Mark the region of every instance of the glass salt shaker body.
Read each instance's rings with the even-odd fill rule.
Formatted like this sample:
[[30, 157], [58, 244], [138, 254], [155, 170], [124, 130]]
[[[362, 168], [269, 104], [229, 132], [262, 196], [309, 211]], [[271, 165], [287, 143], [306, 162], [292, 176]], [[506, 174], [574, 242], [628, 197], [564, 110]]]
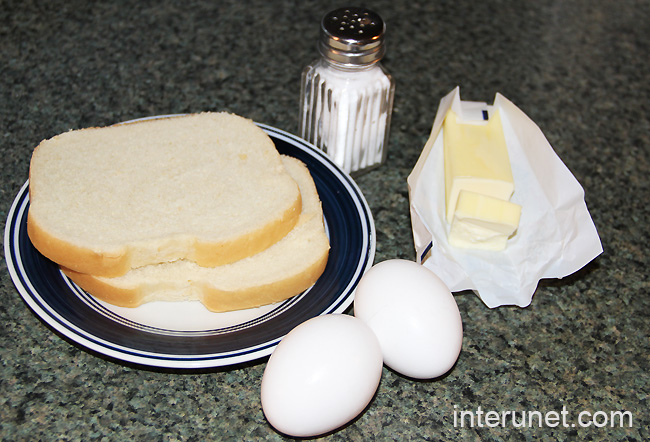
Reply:
[[321, 149], [341, 168], [354, 176], [377, 167], [385, 161], [394, 94], [394, 81], [379, 62], [385, 53], [384, 38], [385, 26], [383, 20], [374, 12], [361, 8], [342, 8], [326, 14], [321, 23], [321, 34], [319, 42], [320, 58], [305, 68], [302, 75], [299, 129], [301, 137]]

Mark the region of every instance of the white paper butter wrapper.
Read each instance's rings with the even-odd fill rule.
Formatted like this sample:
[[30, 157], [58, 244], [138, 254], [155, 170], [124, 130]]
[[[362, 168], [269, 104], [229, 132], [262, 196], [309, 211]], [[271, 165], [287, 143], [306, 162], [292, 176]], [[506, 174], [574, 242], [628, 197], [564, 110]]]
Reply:
[[[476, 102], [461, 101], [458, 87], [441, 100], [429, 139], [408, 179], [411, 217], [417, 261], [437, 274], [453, 292], [471, 289], [491, 308], [506, 305], [529, 306], [540, 279], [546, 278], [562, 278], [575, 272], [602, 253], [602, 245], [585, 203], [583, 189], [554, 151], [537, 125], [509, 100], [497, 93], [493, 105]], [[518, 231], [508, 242], [506, 250], [498, 252], [454, 248], [448, 244], [447, 237], [449, 226], [445, 219], [445, 196], [442, 124], [450, 108], [464, 121], [481, 121], [499, 108], [516, 188], [511, 200], [523, 207]]]

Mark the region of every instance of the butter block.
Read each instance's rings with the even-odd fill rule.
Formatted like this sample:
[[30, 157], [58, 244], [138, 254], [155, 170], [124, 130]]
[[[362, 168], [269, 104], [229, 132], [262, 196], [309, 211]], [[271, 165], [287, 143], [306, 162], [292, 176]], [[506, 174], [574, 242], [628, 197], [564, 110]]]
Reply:
[[505, 249], [509, 237], [514, 234], [518, 227], [521, 213], [521, 206], [512, 202], [469, 191], [462, 190], [459, 194], [455, 211], [448, 238], [450, 244], [454, 247], [492, 250], [496, 251]]
[[514, 191], [514, 182], [499, 111], [495, 112], [485, 124], [459, 123], [458, 116], [452, 110], [446, 115], [443, 127], [446, 218], [451, 224], [455, 211], [460, 190], [466, 190], [505, 200], [509, 200]]

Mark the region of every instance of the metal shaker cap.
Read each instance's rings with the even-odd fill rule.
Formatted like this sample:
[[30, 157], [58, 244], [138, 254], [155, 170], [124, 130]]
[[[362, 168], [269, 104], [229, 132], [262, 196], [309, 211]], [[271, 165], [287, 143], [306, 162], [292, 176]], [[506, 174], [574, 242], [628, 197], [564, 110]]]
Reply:
[[385, 50], [384, 42], [385, 24], [378, 14], [368, 9], [355, 7], [335, 9], [322, 18], [319, 46], [319, 51], [325, 57], [339, 63], [358, 65], [370, 64], [380, 60], [384, 56]]

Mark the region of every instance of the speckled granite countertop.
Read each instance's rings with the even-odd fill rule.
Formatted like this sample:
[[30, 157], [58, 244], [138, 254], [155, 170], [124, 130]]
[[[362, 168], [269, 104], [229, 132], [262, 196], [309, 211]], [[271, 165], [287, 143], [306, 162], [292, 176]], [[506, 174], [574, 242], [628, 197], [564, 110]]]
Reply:
[[[541, 283], [530, 307], [489, 309], [472, 293], [456, 295], [465, 326], [464, 347], [456, 367], [444, 378], [427, 382], [409, 380], [385, 368], [377, 395], [363, 415], [325, 440], [620, 440], [650, 440], [648, 402], [650, 289], [647, 278], [649, 225], [650, 121], [650, 2], [633, 0], [484, 2], [379, 0], [366, 4], [381, 14], [389, 28], [389, 49], [384, 65], [396, 78], [397, 88], [388, 164], [358, 179], [375, 217], [378, 240], [376, 262], [391, 258], [414, 259], [406, 180], [427, 138], [440, 98], [459, 84], [463, 99], [491, 102], [498, 91], [514, 102], [540, 126], [554, 148], [586, 190], [586, 200], [603, 243], [604, 254], [573, 276]], [[75, 1], [4, 2], [0, 11], [0, 213], [3, 225], [12, 201], [27, 177], [31, 150], [41, 140], [72, 128], [103, 125], [143, 116], [224, 109], [296, 133], [300, 69], [314, 58], [319, 18], [341, 3], [308, 1], [81, 2]], [[4, 258], [0, 264], [0, 439], [10, 441], [123, 441], [283, 440], [266, 422], [260, 406], [259, 391], [265, 360], [234, 368], [187, 373], [138, 367], [99, 357], [60, 337], [33, 314], [13, 287]], [[511, 425], [477, 428], [455, 426], [453, 412], [487, 410], [569, 411], [572, 424], [581, 410], [596, 414], [598, 425], [613, 411], [630, 411], [633, 425], [516, 428]]]

